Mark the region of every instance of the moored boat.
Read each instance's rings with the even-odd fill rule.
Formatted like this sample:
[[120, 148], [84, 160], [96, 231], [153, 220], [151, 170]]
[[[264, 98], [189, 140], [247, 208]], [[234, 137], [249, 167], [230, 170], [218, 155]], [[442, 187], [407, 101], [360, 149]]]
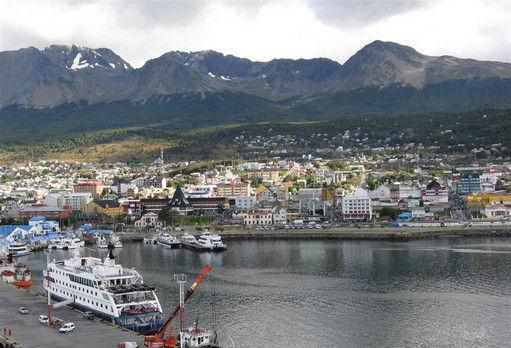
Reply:
[[195, 250], [198, 249], [198, 242], [196, 238], [192, 235], [188, 233], [186, 233], [180, 237], [180, 242], [183, 247], [191, 250]]
[[9, 254], [13, 257], [19, 257], [31, 254], [31, 251], [29, 251], [26, 243], [20, 242], [14, 242], [8, 246], [8, 250]]
[[172, 235], [167, 233], [164, 233], [157, 238], [156, 243], [164, 247], [171, 248], [175, 248], [180, 246], [181, 244], [179, 239]]
[[31, 273], [27, 266], [23, 264], [18, 263], [18, 264], [13, 263], [12, 259], [3, 259], [0, 263], [0, 274], [2, 281], [13, 284], [18, 287], [30, 287], [32, 284]]
[[222, 242], [221, 236], [217, 234], [213, 234], [209, 232], [203, 232], [205, 233], [201, 234], [197, 241], [198, 243], [199, 249], [205, 251], [222, 251], [227, 249], [227, 245]]

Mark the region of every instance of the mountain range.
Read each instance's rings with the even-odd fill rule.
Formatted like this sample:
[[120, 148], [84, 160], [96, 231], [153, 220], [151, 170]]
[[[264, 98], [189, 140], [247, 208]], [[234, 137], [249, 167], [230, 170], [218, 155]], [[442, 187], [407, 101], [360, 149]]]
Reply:
[[410, 47], [391, 42], [374, 41], [358, 51], [343, 64], [326, 58], [304, 59], [276, 59], [266, 62], [259, 62], [211, 51], [187, 52], [172, 51], [148, 61], [140, 68], [135, 68], [110, 49], [55, 45], [40, 50], [33, 47], [0, 52], [0, 124], [5, 132], [36, 131], [49, 134], [53, 130], [73, 132], [138, 125], [166, 125], [170, 127], [191, 127], [210, 124], [250, 122], [264, 120], [295, 120], [339, 118], [345, 115], [375, 115], [391, 113], [406, 113], [415, 114], [439, 111], [458, 111], [485, 107], [502, 108], [511, 107], [511, 64], [443, 56], [436, 57], [422, 54]]

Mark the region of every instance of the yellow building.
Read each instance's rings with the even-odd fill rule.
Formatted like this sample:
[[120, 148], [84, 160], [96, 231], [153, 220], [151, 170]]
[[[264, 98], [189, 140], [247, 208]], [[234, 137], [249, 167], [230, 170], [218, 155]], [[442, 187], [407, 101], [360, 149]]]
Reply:
[[111, 217], [122, 215], [124, 211], [123, 207], [117, 202], [113, 200], [96, 200], [88, 203], [82, 211], [86, 214], [102, 214]]
[[511, 205], [511, 195], [495, 195], [488, 193], [486, 194], [472, 194], [466, 197], [466, 201], [467, 205], [472, 205], [489, 206], [497, 204], [504, 205]]

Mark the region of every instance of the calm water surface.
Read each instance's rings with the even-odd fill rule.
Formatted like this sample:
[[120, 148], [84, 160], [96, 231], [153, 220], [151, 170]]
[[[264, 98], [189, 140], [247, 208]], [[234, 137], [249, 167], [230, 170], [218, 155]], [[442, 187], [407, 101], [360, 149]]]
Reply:
[[[116, 251], [118, 255], [117, 261], [128, 267], [134, 267], [143, 275], [145, 282], [156, 287], [158, 296], [166, 314], [178, 303], [177, 285], [172, 281], [174, 273], [186, 273], [191, 281], [205, 263], [211, 263], [215, 268], [188, 304], [186, 317], [189, 325], [198, 320], [199, 326], [216, 327], [228, 343], [227, 335], [240, 347], [420, 346], [511, 346], [511, 238], [489, 239], [449, 238], [445, 239], [406, 242], [360, 241], [229, 241], [229, 251], [217, 254], [197, 253], [186, 250], [164, 249], [158, 246], [131, 243]], [[41, 269], [44, 265], [45, 255], [38, 252], [24, 260], [31, 266], [37, 286], [41, 289]], [[87, 249], [84, 254], [105, 256], [106, 252]], [[52, 252], [57, 259], [64, 257], [68, 252]]]

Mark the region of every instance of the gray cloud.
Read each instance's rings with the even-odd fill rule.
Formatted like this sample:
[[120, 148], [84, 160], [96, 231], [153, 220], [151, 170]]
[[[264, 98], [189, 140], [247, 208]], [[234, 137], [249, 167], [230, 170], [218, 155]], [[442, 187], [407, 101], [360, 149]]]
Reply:
[[51, 44], [55, 44], [55, 42], [46, 40], [40, 37], [36, 32], [24, 30], [2, 23], [0, 26], [0, 50], [14, 50], [18, 49], [22, 47], [33, 46], [39, 48], [50, 46]]
[[121, 25], [129, 25], [137, 27], [152, 26], [164, 26], [169, 27], [187, 24], [194, 21], [201, 13], [206, 4], [205, 2], [195, 1], [135, 1], [119, 2], [109, 2], [108, 4], [116, 14], [115, 20]]
[[404, 1], [398, 0], [394, 1], [372, 0], [356, 0], [334, 1], [332, 0], [318, 1], [311, 0], [306, 3], [319, 20], [326, 24], [341, 28], [363, 27], [372, 23], [395, 15], [404, 13], [427, 5], [426, 1]]

